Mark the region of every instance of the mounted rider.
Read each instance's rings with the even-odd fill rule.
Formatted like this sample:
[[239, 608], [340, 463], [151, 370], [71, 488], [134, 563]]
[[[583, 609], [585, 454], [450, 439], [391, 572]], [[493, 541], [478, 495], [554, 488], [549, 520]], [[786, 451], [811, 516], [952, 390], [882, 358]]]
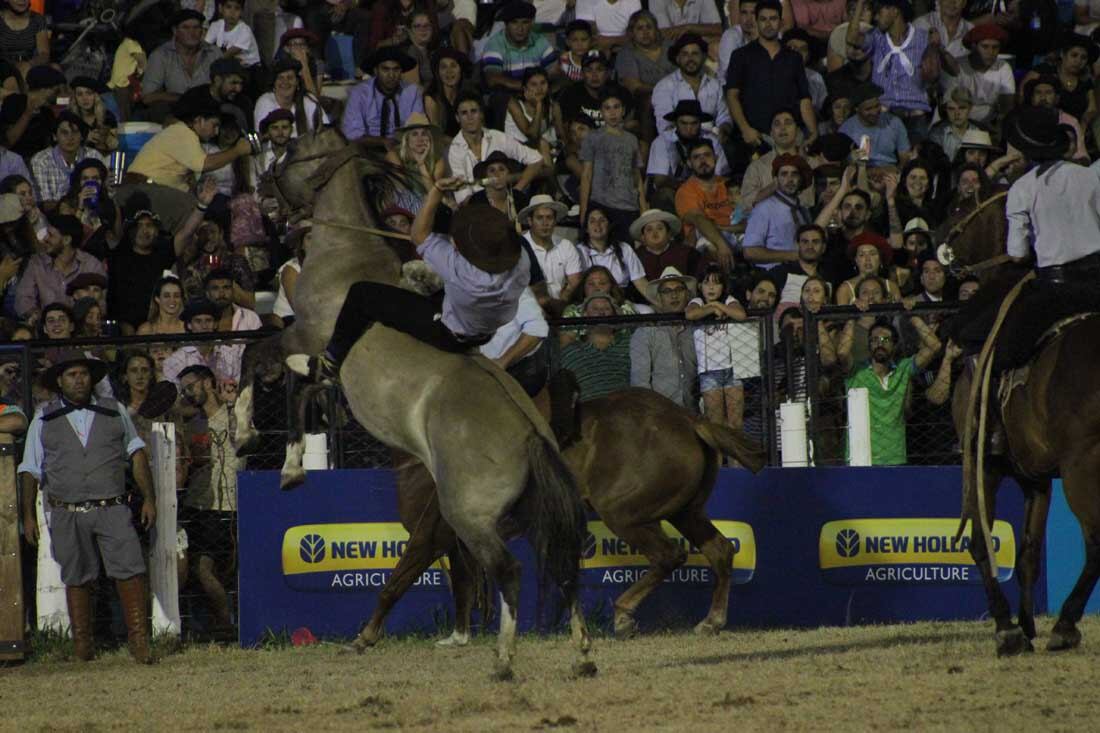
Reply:
[[[995, 343], [993, 376], [1027, 364], [1041, 336], [1057, 322], [1078, 313], [1100, 311], [1100, 201], [1100, 176], [1097, 171], [1065, 159], [1072, 140], [1066, 128], [1059, 124], [1057, 110], [1025, 106], [1005, 122], [1007, 142], [1033, 167], [1011, 185], [1007, 199], [1007, 254], [1011, 261], [1025, 266], [1034, 260], [1035, 279], [1025, 284], [1006, 315], [1001, 338]], [[991, 305], [979, 290], [986, 307], [982, 310], [972, 310], [963, 318], [960, 339], [970, 350], [979, 351], [996, 317], [1001, 298]]]
[[443, 303], [399, 287], [372, 281], [360, 281], [351, 286], [340, 310], [331, 339], [320, 357], [294, 353], [285, 360], [290, 370], [313, 379], [337, 380], [342, 363], [361, 336], [376, 322], [410, 335], [437, 348], [454, 353], [466, 353], [490, 341], [498, 328], [515, 318], [520, 297], [530, 280], [531, 262], [513, 225], [502, 212], [486, 204], [467, 204], [452, 216], [451, 238], [431, 231], [444, 192], [459, 189], [465, 182], [455, 177], [435, 181], [414, 221], [409, 235], [419, 255], [444, 281]]

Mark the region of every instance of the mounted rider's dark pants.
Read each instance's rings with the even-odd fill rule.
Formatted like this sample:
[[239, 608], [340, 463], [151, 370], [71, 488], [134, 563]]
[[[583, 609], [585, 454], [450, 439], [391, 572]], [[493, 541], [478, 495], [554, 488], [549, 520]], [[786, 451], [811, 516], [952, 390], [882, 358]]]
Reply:
[[354, 345], [371, 325], [379, 323], [412, 336], [443, 351], [461, 354], [489, 342], [493, 335], [470, 337], [455, 334], [442, 323], [440, 315], [441, 303], [399, 287], [370, 281], [359, 281], [350, 288], [337, 319], [333, 334], [326, 348], [326, 352], [336, 365], [341, 364]]

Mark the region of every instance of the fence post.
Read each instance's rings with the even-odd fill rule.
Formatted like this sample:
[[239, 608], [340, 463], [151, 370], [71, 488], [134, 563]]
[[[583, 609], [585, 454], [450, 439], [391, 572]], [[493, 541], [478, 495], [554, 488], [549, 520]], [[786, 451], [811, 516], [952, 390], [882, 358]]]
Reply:
[[151, 437], [151, 454], [155, 504], [157, 508], [157, 517], [151, 544], [149, 560], [150, 580], [152, 599], [152, 628], [154, 634], [162, 633], [178, 637], [182, 631], [179, 606], [176, 462], [176, 443], [175, 424], [168, 422], [158, 422], [152, 424]]
[[848, 390], [847, 401], [848, 429], [848, 449], [849, 457], [848, 466], [872, 466], [869, 405], [869, 391], [865, 388], [853, 388]]
[[763, 409], [763, 415], [768, 443], [769, 464], [773, 466], [780, 465], [780, 442], [778, 438], [778, 426], [777, 413], [779, 407], [774, 376], [775, 354], [775, 335], [774, 322], [770, 314], [760, 316], [762, 349], [761, 376], [765, 387], [762, 391]]
[[42, 630], [52, 628], [63, 632], [67, 630], [70, 624], [68, 614], [65, 587], [61, 579], [60, 566], [53, 557], [49, 525], [45, 515], [43, 494], [40, 490], [37, 495], [36, 508], [39, 531], [37, 558], [36, 604], [37, 614], [37, 629]]
[[809, 463], [808, 442], [806, 432], [806, 403], [799, 401], [789, 401], [780, 404], [780, 421], [782, 434], [781, 445], [783, 467], [807, 467]]
[[818, 326], [815, 313], [803, 307], [802, 311], [804, 319], [804, 360], [806, 372], [806, 401], [809, 417], [809, 423], [806, 438], [809, 462], [816, 463], [816, 447], [814, 442], [818, 434], [818, 423], [817, 419], [819, 376], [819, 353]]
[[7, 433], [0, 433], [0, 660], [21, 660], [25, 655], [23, 585], [20, 547], [19, 514], [14, 437]]

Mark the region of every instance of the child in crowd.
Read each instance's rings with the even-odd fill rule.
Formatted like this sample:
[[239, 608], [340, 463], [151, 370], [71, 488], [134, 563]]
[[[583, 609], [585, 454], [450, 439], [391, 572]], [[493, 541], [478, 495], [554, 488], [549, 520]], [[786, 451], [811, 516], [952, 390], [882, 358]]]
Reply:
[[641, 156], [640, 145], [636, 136], [624, 128], [625, 108], [623, 100], [611, 92], [600, 104], [604, 126], [587, 134], [581, 146], [580, 157], [583, 167], [580, 189], [580, 219], [584, 220], [590, 200], [596, 202], [605, 208], [612, 222], [612, 238], [616, 241], [629, 241], [629, 228], [640, 212], [648, 209], [644, 189], [643, 171], [645, 163]]
[[[711, 420], [738, 429], [742, 427], [744, 397], [742, 385], [734, 370], [734, 345], [730, 326], [725, 323], [696, 327], [693, 335], [698, 367], [700, 388], [703, 398], [704, 415]], [[685, 312], [686, 318], [692, 321], [710, 317], [722, 321], [729, 319], [743, 321], [746, 317], [746, 312], [739, 302], [727, 293], [725, 276], [717, 263], [708, 265], [700, 285], [701, 296], [690, 300]]]
[[227, 57], [236, 57], [244, 67], [251, 68], [259, 64], [261, 60], [256, 39], [251, 28], [241, 20], [243, 9], [243, 0], [219, 0], [217, 5], [220, 18], [211, 23], [205, 37], [207, 42], [221, 49]]
[[586, 20], [574, 20], [567, 25], [565, 38], [567, 49], [559, 56], [559, 63], [562, 74], [571, 81], [581, 81], [583, 77], [582, 61], [592, 47], [592, 25]]

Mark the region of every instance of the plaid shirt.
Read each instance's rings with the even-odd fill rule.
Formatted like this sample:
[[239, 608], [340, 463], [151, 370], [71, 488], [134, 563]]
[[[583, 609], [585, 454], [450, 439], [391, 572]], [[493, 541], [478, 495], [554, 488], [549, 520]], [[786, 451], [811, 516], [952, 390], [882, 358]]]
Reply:
[[76, 163], [88, 158], [93, 158], [107, 165], [106, 159], [97, 150], [83, 147], [79, 148], [72, 164], [67, 163], [56, 146], [39, 151], [31, 159], [31, 169], [36, 196], [38, 202], [51, 201], [59, 201], [69, 191], [69, 180]]

